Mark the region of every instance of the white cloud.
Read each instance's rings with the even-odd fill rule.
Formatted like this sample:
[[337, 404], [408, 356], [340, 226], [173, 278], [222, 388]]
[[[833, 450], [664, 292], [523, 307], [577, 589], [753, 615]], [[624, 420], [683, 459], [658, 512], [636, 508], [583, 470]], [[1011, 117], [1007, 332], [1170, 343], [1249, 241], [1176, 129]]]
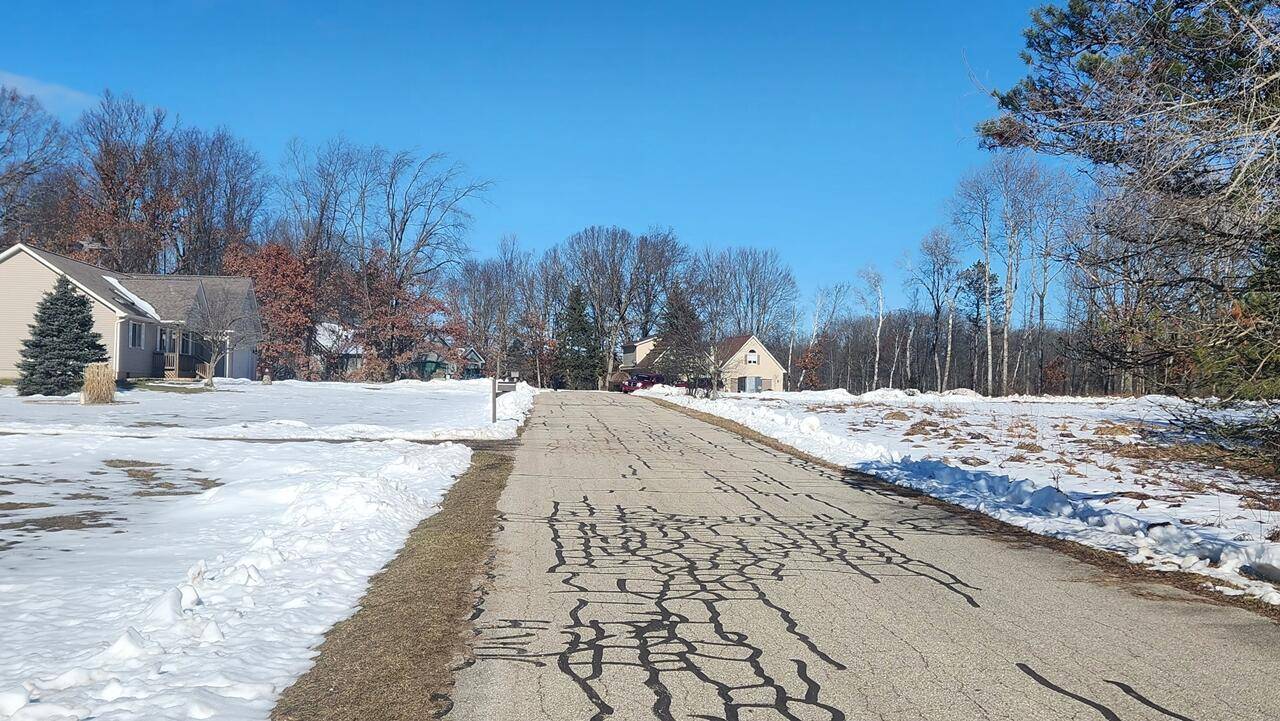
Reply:
[[16, 74], [0, 69], [0, 85], [13, 88], [22, 93], [34, 96], [52, 113], [62, 116], [74, 116], [99, 100], [93, 95], [68, 87]]

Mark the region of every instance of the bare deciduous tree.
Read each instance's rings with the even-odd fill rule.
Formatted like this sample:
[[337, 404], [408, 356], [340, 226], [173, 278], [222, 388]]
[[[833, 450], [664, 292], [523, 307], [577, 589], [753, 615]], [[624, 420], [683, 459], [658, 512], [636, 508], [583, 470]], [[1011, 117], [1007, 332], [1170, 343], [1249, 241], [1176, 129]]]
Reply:
[[[955, 280], [959, 269], [959, 248], [953, 236], [945, 228], [939, 227], [931, 230], [921, 241], [918, 260], [913, 267], [912, 282], [924, 292], [929, 304], [931, 327], [928, 355], [932, 358], [936, 390], [945, 390], [945, 375], [942, 362], [942, 320], [944, 309], [953, 308], [949, 301], [954, 295]], [[950, 346], [950, 326], [948, 328], [946, 345]]]
[[[989, 172], [985, 169], [972, 172], [963, 178], [958, 185], [953, 202], [953, 215], [955, 223], [980, 250], [984, 267], [990, 270], [993, 250], [998, 192]], [[989, 273], [983, 276], [982, 291], [984, 298], [985, 343], [986, 349], [985, 386], [986, 392], [994, 392], [994, 356], [991, 277]]]
[[35, 179], [61, 163], [65, 154], [64, 136], [57, 121], [45, 111], [36, 98], [19, 93], [16, 89], [0, 85], [0, 237], [4, 236], [11, 220], [27, 202]]
[[871, 389], [880, 388], [880, 376], [881, 340], [885, 317], [885, 308], [883, 284], [883, 275], [872, 265], [868, 264], [858, 271], [858, 276], [861, 283], [858, 292], [859, 299], [868, 312], [874, 314], [875, 322], [873, 361], [871, 380]]
[[222, 128], [210, 133], [189, 127], [174, 134], [172, 158], [177, 207], [177, 227], [169, 247], [164, 254], [166, 270], [189, 274], [215, 274], [221, 271], [223, 254], [230, 246], [249, 242], [266, 200], [267, 186], [260, 157], [244, 143]]
[[209, 374], [206, 383], [212, 387], [216, 370], [219, 364], [228, 360], [236, 351], [253, 348], [261, 338], [261, 328], [258, 320], [259, 316], [251, 294], [246, 293], [246, 287], [239, 284], [220, 282], [201, 283], [202, 290], [187, 322], [186, 329], [200, 337], [209, 350]]
[[773, 249], [733, 248], [727, 252], [721, 271], [729, 276], [731, 295], [730, 315], [734, 334], [753, 334], [763, 338], [771, 338], [784, 327], [798, 293], [794, 276], [790, 268]]
[[565, 258], [573, 275], [573, 285], [582, 288], [598, 328], [605, 355], [605, 376], [599, 382], [602, 388], [615, 369], [617, 352], [626, 331], [628, 319], [637, 295], [637, 246], [635, 237], [628, 230], [615, 226], [591, 226], [567, 238], [564, 247]]
[[646, 337], [655, 333], [664, 304], [666, 294], [681, 272], [687, 253], [673, 229], [669, 228], [654, 227], [636, 239], [636, 286], [635, 316], [633, 328], [635, 338]]

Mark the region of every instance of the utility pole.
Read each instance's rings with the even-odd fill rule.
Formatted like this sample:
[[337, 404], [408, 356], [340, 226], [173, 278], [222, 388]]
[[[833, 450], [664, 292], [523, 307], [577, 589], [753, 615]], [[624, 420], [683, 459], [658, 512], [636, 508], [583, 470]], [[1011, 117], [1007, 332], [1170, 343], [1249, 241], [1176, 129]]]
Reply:
[[494, 371], [492, 375], [491, 388], [491, 423], [496, 424], [497, 420], [497, 402], [498, 380], [498, 375], [500, 371], [501, 363], [501, 359], [495, 359], [494, 367]]

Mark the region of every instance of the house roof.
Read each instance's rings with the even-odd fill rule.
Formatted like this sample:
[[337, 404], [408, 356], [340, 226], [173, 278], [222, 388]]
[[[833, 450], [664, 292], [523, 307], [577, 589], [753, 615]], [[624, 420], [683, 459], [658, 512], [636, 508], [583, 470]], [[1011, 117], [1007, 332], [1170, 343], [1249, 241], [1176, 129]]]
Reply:
[[45, 250], [19, 244], [13, 248], [24, 250], [50, 268], [65, 275], [89, 294], [119, 313], [144, 317], [151, 317], [146, 309], [137, 304], [120, 291], [108, 278], [114, 278], [122, 282], [127, 274], [119, 273]]
[[717, 344], [715, 357], [717, 363], [722, 365], [729, 359], [735, 355], [748, 341], [754, 337], [752, 334], [746, 334], [727, 337], [723, 339]]
[[205, 292], [226, 293], [242, 296], [252, 293], [252, 280], [246, 277], [227, 276], [165, 275], [125, 273], [117, 272], [46, 250], [18, 244], [0, 255], [0, 260], [14, 252], [25, 251], [50, 268], [65, 275], [84, 291], [120, 314], [165, 321], [186, 322], [203, 286]]
[[624, 350], [629, 349], [634, 350], [636, 346], [637, 346], [648, 341], [655, 341], [659, 339], [659, 335], [651, 335], [635, 340], [623, 341], [622, 346]]
[[199, 278], [185, 277], [169, 279], [162, 276], [127, 276], [121, 281], [125, 286], [151, 305], [162, 320], [185, 320], [199, 295], [200, 282]]

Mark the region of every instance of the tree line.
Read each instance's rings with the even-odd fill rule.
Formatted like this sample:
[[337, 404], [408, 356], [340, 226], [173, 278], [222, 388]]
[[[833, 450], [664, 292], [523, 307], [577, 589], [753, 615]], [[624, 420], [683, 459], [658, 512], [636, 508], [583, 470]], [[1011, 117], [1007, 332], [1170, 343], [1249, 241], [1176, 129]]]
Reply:
[[[269, 173], [258, 154], [228, 131], [192, 129], [129, 98], [108, 94], [71, 127], [60, 127], [33, 99], [9, 89], [0, 94], [0, 240], [29, 242], [124, 270], [195, 273], [228, 272], [254, 276], [266, 316], [264, 364], [279, 375], [329, 378], [350, 372], [321, 323], [349, 329], [338, 344], [362, 349], [361, 378], [402, 378], [420, 354], [443, 345], [474, 347], [489, 361], [489, 372], [514, 373], [541, 385], [604, 387], [616, 376], [624, 342], [656, 334], [668, 336], [669, 357], [702, 364], [719, 338], [755, 333], [786, 366], [789, 388], [975, 390], [982, 393], [1131, 394], [1162, 392], [1258, 404], [1276, 398], [1280, 387], [1280, 248], [1277, 211], [1280, 165], [1280, 10], [1264, 0], [1084, 0], [1035, 10], [1026, 35], [1026, 77], [1008, 90], [993, 92], [996, 113], [976, 130], [991, 159], [958, 180], [941, 222], [900, 259], [862, 265], [848, 256], [849, 279], [801, 295], [791, 268], [775, 250], [744, 247], [708, 248], [686, 243], [671, 227], [590, 226], [537, 253], [506, 237], [489, 258], [471, 255], [465, 241], [473, 207], [490, 186], [447, 157], [332, 140], [317, 146], [293, 142], [280, 169]], [[1254, 444], [1276, 428], [1273, 414], [1260, 425], [1213, 429]], [[890, 308], [883, 270], [898, 262], [906, 302]]]
[[[0, 246], [23, 242], [122, 272], [250, 275], [255, 281], [264, 323], [261, 351], [263, 369], [281, 377], [332, 378], [340, 373], [339, 357], [357, 347], [363, 355], [362, 376], [375, 379], [402, 377], [411, 361], [439, 341], [445, 306], [441, 294], [452, 269], [466, 256], [470, 207], [490, 186], [444, 155], [355, 144], [340, 138], [314, 146], [296, 140], [288, 145], [280, 169], [270, 172], [258, 152], [224, 128], [209, 131], [185, 125], [165, 111], [108, 91], [72, 125], [61, 124], [33, 97], [0, 86]], [[347, 328], [340, 343], [318, 331], [325, 323]]]
[[[1018, 393], [1125, 394], [1170, 393], [1201, 400], [1181, 421], [1230, 448], [1280, 459], [1280, 454], [1280, 250], [1280, 6], [1265, 0], [1075, 0], [1033, 10], [1023, 58], [1027, 75], [1010, 89], [993, 93], [996, 115], [976, 128], [982, 145], [993, 152], [989, 162], [958, 180], [946, 217], [904, 260], [906, 307], [886, 308], [884, 276], [873, 264], [801, 301], [786, 266], [770, 255], [758, 277], [747, 259], [678, 252], [664, 266], [665, 292], [648, 282], [643, 309], [619, 279], [627, 277], [627, 258], [608, 273], [582, 275], [566, 284], [586, 291], [586, 312], [602, 350], [592, 367], [607, 378], [620, 337], [645, 335], [658, 317], [670, 335], [695, 331], [704, 350], [725, 333], [754, 331], [787, 364], [789, 387], [869, 390], [885, 386], [947, 390], [964, 386], [991, 395]], [[589, 262], [569, 251], [570, 267], [589, 268]]]

